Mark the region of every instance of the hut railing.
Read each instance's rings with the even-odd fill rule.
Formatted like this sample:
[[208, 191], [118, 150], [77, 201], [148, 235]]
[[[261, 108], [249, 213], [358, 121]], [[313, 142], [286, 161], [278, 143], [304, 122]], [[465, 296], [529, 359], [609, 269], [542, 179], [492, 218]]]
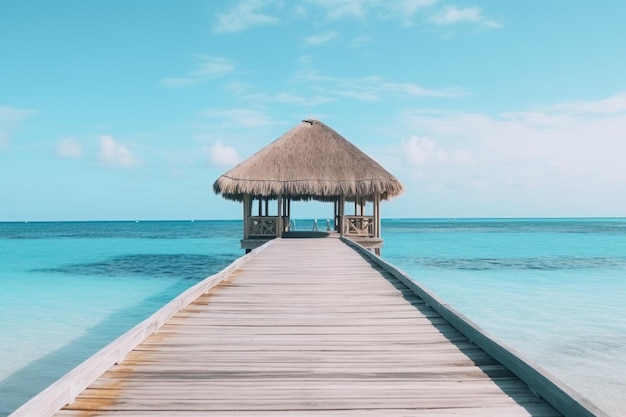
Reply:
[[250, 237], [276, 237], [277, 235], [278, 216], [253, 216], [248, 218], [248, 231], [247, 235]]
[[344, 216], [344, 226], [343, 235], [350, 237], [350, 236], [357, 237], [372, 237], [374, 234], [374, 216]]

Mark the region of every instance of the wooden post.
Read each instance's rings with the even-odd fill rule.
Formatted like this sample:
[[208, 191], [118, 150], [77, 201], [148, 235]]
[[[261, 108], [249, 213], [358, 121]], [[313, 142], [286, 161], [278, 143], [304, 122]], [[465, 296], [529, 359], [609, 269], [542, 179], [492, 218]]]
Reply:
[[244, 239], [248, 239], [249, 235], [249, 218], [251, 214], [251, 196], [248, 194], [244, 194], [243, 199], [243, 217], [244, 223], [243, 221], [244, 229]]
[[286, 225], [284, 220], [282, 226], [281, 230], [284, 232], [285, 231], [288, 224], [288, 220], [286, 219], [287, 213], [287, 198], [283, 198], [281, 208], [282, 206], [282, 218], [287, 221], [287, 223]]
[[380, 198], [380, 193], [374, 194], [373, 210], [375, 226], [374, 233], [374, 237], [376, 238], [380, 238], [381, 236], [381, 222], [380, 203], [381, 199]]
[[372, 233], [372, 237], [375, 238], [377, 237], [377, 225], [378, 227], [377, 221], [377, 217], [376, 212], [377, 214], [376, 199], [376, 195], [375, 193], [372, 197], [372, 214], [373, 218]]
[[342, 194], [340, 197], [339, 204], [339, 231], [341, 236], [345, 235], [344, 234], [344, 222], [345, 202], [345, 195]]
[[277, 207], [278, 211], [277, 216], [276, 233], [277, 237], [282, 237], [283, 231], [282, 226], [283, 228], [283, 220], [282, 216], [283, 210], [282, 204], [283, 204], [282, 196], [280, 194], [277, 198]]
[[258, 216], [261, 217], [262, 215], [262, 198], [263, 197], [259, 196], [258, 203]]
[[288, 210], [287, 208], [288, 198], [283, 198], [282, 202], [283, 212], [283, 216], [286, 217], [288, 216]]
[[337, 232], [340, 230], [339, 227], [339, 211], [338, 207], [339, 203], [338, 199], [336, 199], [333, 201], [334, 205], [334, 227]]
[[283, 231], [288, 230], [289, 230], [289, 221], [291, 217], [291, 215], [289, 212], [289, 205], [292, 201], [288, 198], [283, 198], [283, 218], [286, 223], [283, 224]]

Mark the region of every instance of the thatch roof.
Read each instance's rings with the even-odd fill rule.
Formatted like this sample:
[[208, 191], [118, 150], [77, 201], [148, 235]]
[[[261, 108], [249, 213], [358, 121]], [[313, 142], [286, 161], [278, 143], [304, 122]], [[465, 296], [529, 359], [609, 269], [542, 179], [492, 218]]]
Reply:
[[403, 186], [397, 178], [331, 128], [316, 120], [305, 120], [282, 136], [218, 178], [213, 185], [214, 191], [227, 199], [241, 201], [244, 194], [273, 198], [279, 195], [297, 200], [306, 200], [310, 199], [327, 201], [343, 194], [348, 199], [358, 197], [371, 197], [376, 193], [380, 193], [382, 199], [388, 199], [403, 193]]

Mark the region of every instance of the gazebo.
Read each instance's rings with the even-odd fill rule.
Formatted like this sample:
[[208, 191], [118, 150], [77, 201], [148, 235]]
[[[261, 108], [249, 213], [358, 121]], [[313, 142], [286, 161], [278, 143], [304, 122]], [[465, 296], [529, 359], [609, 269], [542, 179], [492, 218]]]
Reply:
[[[216, 194], [220, 194], [226, 199], [243, 202], [244, 236], [240, 247], [249, 251], [273, 238], [287, 236], [290, 231], [291, 201], [312, 200], [334, 203], [334, 231], [378, 252], [382, 244], [380, 202], [399, 195], [404, 191], [401, 182], [376, 162], [331, 128], [318, 120], [305, 120], [279, 138], [219, 177], [212, 186]], [[347, 208], [354, 204], [354, 214], [346, 215]], [[371, 210], [367, 210], [367, 202], [371, 203]]]

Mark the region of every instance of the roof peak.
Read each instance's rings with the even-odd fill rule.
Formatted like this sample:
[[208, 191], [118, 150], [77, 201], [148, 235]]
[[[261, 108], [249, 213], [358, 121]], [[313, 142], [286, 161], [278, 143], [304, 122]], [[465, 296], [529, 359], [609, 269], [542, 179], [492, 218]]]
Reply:
[[327, 199], [334, 196], [344, 195], [349, 198], [355, 196], [372, 196], [379, 193], [383, 200], [399, 195], [403, 189], [402, 184], [379, 164], [334, 130], [318, 120], [306, 119], [299, 124], [218, 178], [214, 184], [214, 192], [222, 194], [226, 199], [241, 200], [244, 194], [270, 196], [282, 195], [297, 199]]

